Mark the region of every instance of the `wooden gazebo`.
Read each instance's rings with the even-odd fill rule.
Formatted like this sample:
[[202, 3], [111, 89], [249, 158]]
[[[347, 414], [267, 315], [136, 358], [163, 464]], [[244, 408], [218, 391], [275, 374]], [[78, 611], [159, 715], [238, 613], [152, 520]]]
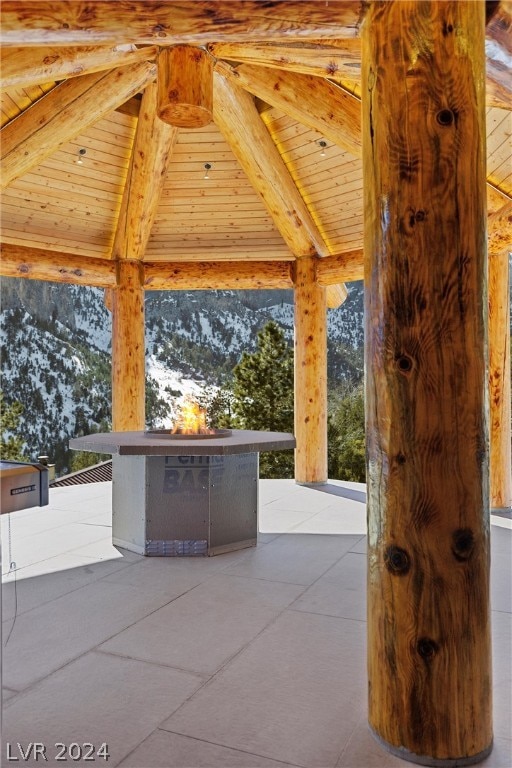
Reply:
[[296, 481], [315, 484], [327, 480], [326, 310], [344, 302], [347, 281], [365, 279], [369, 553], [369, 723], [383, 744], [401, 756], [433, 765], [473, 763], [487, 754], [492, 743], [488, 602], [489, 507], [511, 507], [509, 262], [512, 227], [511, 128], [511, 11], [508, 3], [466, 0], [359, 2], [352, 0], [239, 0], [59, 0], [3, 0], [1, 9], [2, 155], [2, 275], [103, 287], [113, 318], [113, 429], [135, 430], [144, 428], [144, 294], [145, 290], [294, 288], [295, 295]]

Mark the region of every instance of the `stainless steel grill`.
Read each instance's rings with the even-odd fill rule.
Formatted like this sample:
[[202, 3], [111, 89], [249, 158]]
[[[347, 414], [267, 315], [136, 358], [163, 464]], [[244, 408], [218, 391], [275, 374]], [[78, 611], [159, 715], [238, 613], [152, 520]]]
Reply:
[[49, 473], [47, 466], [39, 463], [28, 463], [5, 460], [1, 460], [0, 465], [0, 491], [1, 505], [0, 510], [2, 514], [9, 513], [19, 510], [36, 506], [44, 506], [48, 504]]

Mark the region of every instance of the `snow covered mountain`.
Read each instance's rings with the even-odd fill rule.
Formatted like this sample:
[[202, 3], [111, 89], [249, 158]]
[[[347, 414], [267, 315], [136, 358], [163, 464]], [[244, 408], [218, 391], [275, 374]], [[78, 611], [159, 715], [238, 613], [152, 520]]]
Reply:
[[[108, 427], [110, 418], [111, 376], [111, 317], [103, 302], [103, 290], [4, 277], [1, 285], [0, 341], [2, 348], [2, 388], [7, 403], [20, 401], [24, 409], [19, 429], [25, 440], [27, 457], [34, 459], [41, 454], [48, 454], [61, 474], [69, 465], [68, 438]], [[146, 357], [148, 421], [155, 425], [170, 422], [183, 396], [190, 393], [199, 394], [206, 386], [218, 385], [228, 380], [243, 351], [254, 349], [258, 331], [272, 318], [282, 327], [291, 344], [293, 339], [293, 295], [291, 291], [219, 291], [159, 292], [146, 293]], [[350, 285], [350, 295], [343, 307], [328, 312], [329, 372], [331, 383], [362, 377], [362, 283]]]

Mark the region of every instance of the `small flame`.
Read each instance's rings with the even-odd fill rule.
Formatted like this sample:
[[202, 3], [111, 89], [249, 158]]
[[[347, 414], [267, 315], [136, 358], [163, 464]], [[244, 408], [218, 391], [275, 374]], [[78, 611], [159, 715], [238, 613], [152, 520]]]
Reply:
[[202, 434], [211, 432], [206, 425], [206, 411], [196, 402], [188, 398], [184, 403], [173, 430], [173, 434], [179, 433], [182, 434]]

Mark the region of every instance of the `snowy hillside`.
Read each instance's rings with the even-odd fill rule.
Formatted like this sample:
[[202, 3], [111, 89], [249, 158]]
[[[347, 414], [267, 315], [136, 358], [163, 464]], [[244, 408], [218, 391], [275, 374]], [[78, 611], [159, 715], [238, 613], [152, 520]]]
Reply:
[[[109, 427], [111, 390], [111, 317], [103, 302], [103, 290], [9, 278], [1, 280], [2, 305], [0, 335], [2, 350], [2, 388], [7, 402], [20, 401], [24, 408], [20, 429], [25, 440], [27, 457], [34, 459], [40, 454], [48, 454], [61, 473], [69, 467], [67, 441], [71, 436]], [[291, 291], [273, 291], [165, 292], [146, 293], [147, 410], [149, 422], [155, 425], [169, 424], [183, 396], [200, 393], [207, 385], [219, 385], [228, 379], [243, 350], [254, 350], [258, 330], [272, 318], [283, 328], [291, 345], [293, 341], [293, 296]], [[360, 378], [362, 374], [362, 290], [360, 284], [352, 284], [349, 298], [342, 307], [328, 312], [329, 368], [331, 382]]]

